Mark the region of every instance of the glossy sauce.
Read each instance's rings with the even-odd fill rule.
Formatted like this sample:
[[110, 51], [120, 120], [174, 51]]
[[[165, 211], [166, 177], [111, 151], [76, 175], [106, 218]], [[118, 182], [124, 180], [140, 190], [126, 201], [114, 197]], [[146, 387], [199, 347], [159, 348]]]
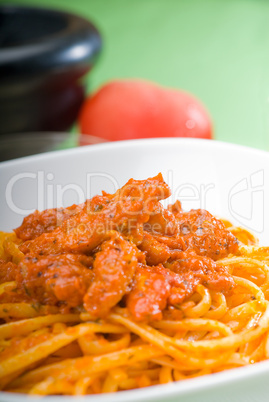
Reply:
[[105, 317], [117, 303], [126, 306], [132, 318], [138, 321], [151, 321], [160, 319], [165, 316], [179, 315], [177, 306], [191, 296], [199, 283], [209, 288], [227, 294], [233, 290], [234, 282], [226, 268], [220, 268], [215, 261], [238, 251], [238, 241], [225, 227], [223, 223], [204, 210], [193, 210], [189, 212], [183, 212], [179, 201], [165, 209], [159, 202], [170, 196], [170, 190], [160, 174], [147, 180], [130, 180], [114, 194], [103, 193], [80, 205], [62, 209], [53, 209], [34, 213], [25, 218], [21, 226], [15, 230], [17, 237], [22, 240], [19, 248], [25, 254], [19, 264], [0, 260], [0, 283], [16, 280], [19, 285], [16, 294], [5, 293], [0, 296], [0, 302], [27, 300], [49, 305], [56, 305], [64, 312], [74, 309], [85, 310], [96, 318]]

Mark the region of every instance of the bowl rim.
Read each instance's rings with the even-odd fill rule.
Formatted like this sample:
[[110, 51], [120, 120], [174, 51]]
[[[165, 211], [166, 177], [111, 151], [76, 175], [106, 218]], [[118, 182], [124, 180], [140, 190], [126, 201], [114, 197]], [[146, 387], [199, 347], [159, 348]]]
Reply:
[[114, 149], [122, 149], [127, 146], [132, 147], [147, 146], [152, 144], [171, 145], [181, 143], [185, 145], [199, 145], [201, 149], [205, 147], [213, 150], [214, 149], [233, 150], [251, 154], [255, 154], [258, 156], [269, 158], [269, 151], [255, 148], [249, 146], [216, 140], [180, 137], [164, 137], [162, 138], [151, 138], [113, 141], [101, 142], [97, 144], [89, 145], [73, 148], [46, 152], [39, 154], [27, 156], [7, 161], [0, 162], [0, 166], [7, 167], [10, 165], [17, 165], [23, 162], [36, 162], [38, 159], [43, 160], [49, 157], [55, 158], [65, 156], [72, 155], [73, 153], [82, 154], [86, 152], [98, 150], [98, 151], [103, 149], [105, 151], [109, 150], [114, 151]]
[[[97, 395], [75, 396], [76, 400], [86, 400], [90, 402], [120, 402], [157, 401], [175, 397], [193, 396], [198, 394], [202, 391], [212, 391], [218, 387], [238, 383], [241, 381], [241, 385], [249, 379], [265, 378], [269, 371], [269, 360], [255, 364], [228, 370], [211, 375], [211, 374], [185, 381], [168, 384], [157, 385], [141, 389], [129, 390], [114, 394], [103, 394]], [[241, 145], [218, 141], [211, 141], [203, 139], [183, 138], [155, 138], [153, 139], [125, 140], [125, 141], [110, 142], [70, 149], [51, 152], [25, 157], [10, 161], [2, 162], [2, 167], [7, 169], [20, 166], [31, 162], [45, 161], [51, 158], [66, 157], [73, 154], [79, 155], [98, 151], [104, 151], [123, 150], [125, 147], [136, 148], [143, 146], [149, 147], [154, 144], [168, 144], [172, 147], [175, 144], [182, 144], [190, 146], [195, 145], [200, 147], [201, 151], [206, 148], [213, 151], [219, 149], [229, 152], [231, 150], [244, 153], [247, 157], [252, 155], [265, 158], [269, 160], [269, 152]], [[0, 397], [3, 396], [3, 402], [26, 402], [28, 396], [24, 394], [12, 394], [5, 392], [0, 392]], [[50, 402], [70, 402], [74, 400], [74, 396], [49, 396]], [[40, 397], [31, 396], [31, 401], [35, 402], [40, 401]]]
[[[49, 396], [50, 402], [68, 402], [80, 400], [86, 400], [90, 402], [131, 402], [161, 400], [164, 398], [189, 396], [190, 392], [194, 395], [204, 390], [211, 390], [222, 385], [235, 383], [241, 380], [245, 381], [250, 378], [253, 379], [258, 377], [262, 374], [268, 373], [269, 369], [269, 360], [250, 365], [231, 369], [220, 372], [213, 375], [209, 374], [199, 377], [167, 384], [161, 384], [143, 388], [137, 389], [120, 391], [119, 393], [112, 393], [91, 395], [79, 396], [65, 396], [63, 395]], [[26, 394], [17, 394], [0, 391], [0, 396], [6, 397], [2, 402], [25, 402], [29, 401], [29, 396]], [[40, 396], [31, 395], [31, 402], [40, 402]]]

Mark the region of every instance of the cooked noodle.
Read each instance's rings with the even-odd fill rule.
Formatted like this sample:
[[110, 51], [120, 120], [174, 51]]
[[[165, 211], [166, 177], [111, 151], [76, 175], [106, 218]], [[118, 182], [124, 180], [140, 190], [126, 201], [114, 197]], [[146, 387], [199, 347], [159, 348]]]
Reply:
[[[269, 247], [259, 247], [255, 237], [245, 229], [233, 227], [225, 220], [225, 225], [240, 241], [237, 251], [217, 260], [217, 267], [225, 267], [233, 279], [234, 286], [231, 292], [226, 293], [199, 282], [191, 295], [175, 306], [179, 318], [166, 315], [167, 304], [162, 310], [163, 315], [157, 319], [145, 320], [133, 319], [125, 303], [117, 302], [104, 317], [95, 317], [82, 306], [74, 306], [65, 312], [55, 303], [49, 304], [26, 300], [11, 299], [9, 295], [21, 293], [16, 279], [0, 283], [0, 317], [2, 321], [0, 328], [0, 386], [3, 391], [45, 395], [55, 394], [68, 395], [80, 395], [113, 392], [184, 380], [262, 361], [269, 358]], [[15, 235], [1, 232], [0, 237], [0, 257], [4, 263], [13, 263], [12, 267], [18, 266], [25, 256], [21, 246], [24, 242]]]

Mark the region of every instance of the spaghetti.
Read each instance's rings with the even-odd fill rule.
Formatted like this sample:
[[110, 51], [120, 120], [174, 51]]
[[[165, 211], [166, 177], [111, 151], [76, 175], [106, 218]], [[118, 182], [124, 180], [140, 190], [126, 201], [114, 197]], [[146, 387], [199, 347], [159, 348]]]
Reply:
[[113, 195], [104, 193], [78, 206], [36, 212], [25, 218], [21, 226], [12, 233], [0, 232], [0, 389], [4, 391], [44, 395], [80, 395], [113, 392], [173, 382], [255, 363], [269, 358], [269, 247], [259, 247], [256, 238], [245, 229], [234, 227], [227, 221], [221, 221], [202, 210], [183, 212], [179, 201], [165, 209], [159, 202], [171, 194], [160, 175], [143, 181], [131, 180]]

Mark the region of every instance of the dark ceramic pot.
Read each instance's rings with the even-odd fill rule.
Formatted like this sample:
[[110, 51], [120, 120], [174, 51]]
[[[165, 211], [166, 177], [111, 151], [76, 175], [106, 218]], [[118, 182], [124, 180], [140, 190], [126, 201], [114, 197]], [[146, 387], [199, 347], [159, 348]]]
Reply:
[[9, 5], [2, 5], [0, 9], [0, 134], [6, 133], [41, 131], [65, 131], [72, 125], [75, 120], [84, 97], [85, 90], [82, 78], [92, 67], [101, 48], [101, 38], [97, 29], [88, 21], [80, 17], [68, 13], [40, 8], [25, 7]]

